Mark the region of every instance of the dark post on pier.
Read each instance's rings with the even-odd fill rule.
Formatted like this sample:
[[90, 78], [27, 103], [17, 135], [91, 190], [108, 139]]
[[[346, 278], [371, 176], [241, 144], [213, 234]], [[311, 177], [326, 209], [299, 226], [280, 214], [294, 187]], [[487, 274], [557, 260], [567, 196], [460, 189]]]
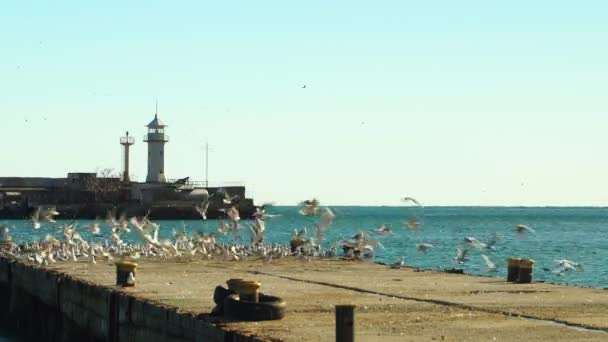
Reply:
[[336, 317], [336, 342], [354, 342], [354, 313], [355, 305], [338, 305], [335, 307]]

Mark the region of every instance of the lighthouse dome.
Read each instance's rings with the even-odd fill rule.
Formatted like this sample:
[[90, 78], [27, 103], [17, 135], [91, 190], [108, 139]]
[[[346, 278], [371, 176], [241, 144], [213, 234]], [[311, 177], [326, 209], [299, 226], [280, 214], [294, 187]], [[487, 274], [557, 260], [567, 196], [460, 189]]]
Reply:
[[154, 119], [145, 127], [152, 128], [160, 128], [167, 127], [160, 119], [159, 120], [157, 115], [156, 113]]

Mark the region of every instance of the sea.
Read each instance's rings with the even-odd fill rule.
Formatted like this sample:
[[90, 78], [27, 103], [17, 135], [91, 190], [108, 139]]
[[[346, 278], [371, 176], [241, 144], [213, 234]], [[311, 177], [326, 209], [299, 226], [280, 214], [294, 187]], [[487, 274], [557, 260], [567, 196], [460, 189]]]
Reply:
[[[325, 232], [320, 246], [326, 250], [338, 246], [341, 240], [348, 239], [359, 232], [367, 232], [369, 239], [380, 241], [373, 262], [388, 264], [398, 262], [403, 258], [408, 266], [432, 270], [463, 269], [464, 273], [501, 278], [506, 278], [508, 257], [532, 258], [535, 262], [533, 276], [534, 280], [592, 288], [608, 288], [608, 208], [598, 207], [436, 207], [410, 206], [394, 207], [328, 206], [336, 216], [334, 221]], [[314, 225], [320, 222], [319, 217], [301, 215], [297, 206], [276, 206], [267, 209], [267, 214], [277, 215], [266, 219], [265, 242], [287, 244], [294, 229], [299, 231], [306, 227], [308, 237], [312, 238], [314, 234]], [[224, 235], [218, 232], [219, 220], [164, 220], [156, 221], [160, 226], [159, 238], [173, 238], [176, 231], [184, 231], [188, 234], [199, 232], [216, 232], [218, 241], [246, 243], [249, 239], [247, 224], [254, 222], [242, 217], [240, 238], [230, 234]], [[91, 220], [59, 220], [55, 223], [43, 223], [40, 229], [34, 229], [31, 220], [0, 220], [0, 224], [9, 226], [11, 235], [17, 243], [43, 239], [49, 234], [61, 238], [61, 225], [75, 222], [80, 228], [97, 221]], [[456, 261], [457, 248], [463, 246], [465, 238], [474, 238], [484, 243], [496, 240], [493, 249], [469, 249], [468, 260], [461, 264]], [[103, 220], [99, 220], [105, 235], [92, 237], [84, 227], [80, 232], [85, 238], [101, 241], [109, 238], [109, 228]], [[562, 272], [557, 261], [564, 259], [581, 264], [579, 271]], [[14, 332], [0, 326], [0, 341], [15, 341]], [[378, 234], [373, 230], [382, 225], [388, 227], [393, 234]], [[132, 232], [122, 236], [125, 241], [138, 242], [137, 234]], [[483, 258], [482, 253], [497, 265], [496, 270], [490, 270]], [[530, 232], [518, 233], [515, 228], [518, 224], [531, 228]], [[425, 252], [420, 251], [417, 247], [421, 242], [434, 246]], [[415, 220], [418, 224], [414, 231], [407, 223]]]

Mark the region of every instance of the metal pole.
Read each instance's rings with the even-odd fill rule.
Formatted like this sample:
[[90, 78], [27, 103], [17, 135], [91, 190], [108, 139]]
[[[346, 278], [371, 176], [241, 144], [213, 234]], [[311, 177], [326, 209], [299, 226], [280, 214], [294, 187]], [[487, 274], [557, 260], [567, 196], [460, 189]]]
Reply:
[[354, 342], [354, 305], [336, 305], [336, 342]]
[[205, 173], [206, 177], [205, 186], [207, 189], [209, 185], [208, 180], [208, 162], [209, 146], [207, 141], [206, 143], [206, 147], [205, 164]]
[[129, 174], [129, 133], [127, 130], [126, 135], [125, 154], [125, 159], [124, 182], [128, 182], [130, 181]]

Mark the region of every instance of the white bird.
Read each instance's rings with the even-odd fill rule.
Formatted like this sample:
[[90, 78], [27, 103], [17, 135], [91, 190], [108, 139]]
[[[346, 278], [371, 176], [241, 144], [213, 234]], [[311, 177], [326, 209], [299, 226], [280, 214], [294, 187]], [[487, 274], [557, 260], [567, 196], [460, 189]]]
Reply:
[[222, 189], [218, 189], [218, 191], [213, 195], [218, 195], [223, 196], [222, 201], [225, 204], [233, 204], [234, 201], [239, 199], [239, 195], [237, 195], [231, 196], [225, 189], [221, 188]]
[[195, 206], [195, 210], [200, 214], [204, 221], [205, 220], [207, 219], [206, 213], [208, 209], [209, 205], [209, 201], [210, 200], [206, 199], [199, 205], [197, 205]]
[[37, 207], [31, 217], [34, 229], [38, 229], [41, 227], [40, 220], [40, 207]]
[[402, 200], [402, 202], [411, 202], [418, 206], [421, 206], [420, 202], [419, 202], [415, 199], [411, 197], [404, 197], [400, 200]]
[[393, 234], [393, 231], [385, 225], [383, 224], [374, 229], [374, 232], [380, 234], [389, 235]]
[[319, 209], [319, 202], [316, 198], [312, 198], [314, 199], [304, 201], [299, 204], [302, 206], [299, 212], [300, 214], [306, 216], [313, 216], [317, 214]]
[[306, 227], [302, 227], [304, 228], [298, 232], [296, 238], [296, 239], [301, 240], [305, 239], [306, 237], [307, 232]]
[[252, 224], [249, 225], [251, 240], [251, 244], [253, 245], [257, 245], [263, 242], [264, 237], [265, 225], [264, 221], [258, 218], [255, 219], [255, 224], [251, 225]]
[[131, 286], [135, 285], [135, 277], [133, 273], [134, 272], [130, 272], [126, 281], [126, 284]]
[[417, 245], [416, 243], [416, 248], [418, 251], [426, 254], [428, 251], [434, 247], [432, 244], [426, 243], [418, 243]]
[[413, 216], [408, 219], [408, 221], [404, 223], [409, 229], [413, 231], [417, 230], [418, 227], [420, 223], [419, 222], [416, 217]]
[[468, 246], [466, 247], [481, 249], [495, 249], [494, 247], [485, 243], [484, 243], [473, 237], [468, 237], [464, 238], [463, 243]]
[[527, 226], [522, 224], [519, 224], [514, 227], [514, 229], [519, 233], [523, 233], [528, 232], [535, 233], [534, 229], [531, 228]]
[[321, 226], [323, 227], [327, 227], [331, 224], [332, 224], [336, 216], [330, 208], [325, 208], [321, 209], [321, 216], [320, 214], [321, 222]]
[[2, 226], [0, 229], [0, 241], [11, 241], [12, 239], [12, 238], [9, 234], [10, 230], [8, 226]]
[[55, 220], [55, 216], [61, 215], [60, 214], [56, 209], [51, 207], [52, 208], [48, 208], [45, 215], [44, 215], [43, 219], [49, 222], [53, 223], [57, 222]]
[[405, 266], [405, 258], [406, 257], [402, 256], [399, 262], [394, 263], [389, 266], [392, 268], [399, 269]]
[[456, 260], [458, 264], [464, 264], [465, 261], [469, 261], [469, 258], [466, 257], [467, 252], [468, 254], [468, 249], [464, 248], [459, 248], [458, 246], [457, 251], [457, 255], [455, 259]]
[[101, 234], [101, 230], [99, 224], [97, 223], [92, 223], [88, 228], [91, 233], [91, 234], [95, 235], [99, 235]]
[[218, 227], [218, 231], [223, 234], [226, 234], [231, 231], [231, 229], [229, 225], [222, 220], [220, 220]]
[[320, 224], [316, 224], [315, 227], [315, 237], [317, 241], [321, 241], [323, 238], [323, 232], [332, 224], [334, 219], [335, 219], [335, 215], [330, 208], [324, 208], [320, 209], [321, 214], [320, 217]]
[[484, 260], [486, 264], [489, 271], [496, 271], [497, 268], [495, 263], [491, 261], [489, 257], [487, 255], [483, 254], [481, 254], [481, 256]]
[[44, 221], [45, 222], [56, 223], [55, 218], [56, 215], [57, 217], [60, 213], [55, 210], [57, 209], [53, 208], [48, 208], [44, 212], [41, 207], [37, 207], [33, 213], [31, 217], [31, 219], [33, 223], [34, 229], [39, 229], [41, 225], [40, 222]]
[[552, 272], [560, 276], [564, 275], [566, 273], [574, 271], [582, 271], [583, 269], [581, 264], [577, 262], [565, 259], [559, 259], [561, 260], [556, 260], [554, 261], [558, 264], [557, 265], [556, 269]]
[[253, 214], [254, 218], [258, 218], [262, 219], [273, 218], [283, 216], [280, 214], [267, 214], [266, 212], [267, 208], [271, 207], [274, 204], [270, 203], [264, 203], [263, 205], [255, 207], [255, 213]]

